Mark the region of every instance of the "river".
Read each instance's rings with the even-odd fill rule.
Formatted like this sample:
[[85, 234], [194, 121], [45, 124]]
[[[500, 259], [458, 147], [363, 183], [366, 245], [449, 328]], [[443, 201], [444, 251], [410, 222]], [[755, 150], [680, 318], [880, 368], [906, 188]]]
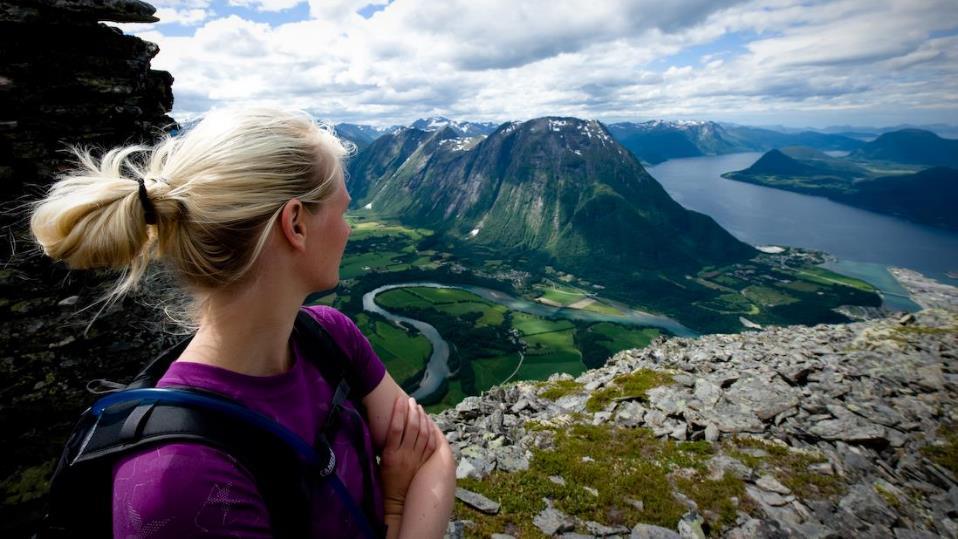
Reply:
[[829, 266], [837, 271], [861, 278], [881, 289], [890, 308], [902, 308], [911, 302], [901, 297], [904, 292], [885, 269], [888, 265], [909, 268], [946, 283], [958, 284], [945, 273], [958, 270], [958, 234], [841, 204], [821, 198], [721, 178], [722, 173], [748, 168], [763, 154], [757, 153], [734, 154], [670, 160], [647, 169], [676, 201], [685, 207], [710, 216], [739, 239], [753, 245], [783, 245], [824, 251], [838, 258], [839, 262]]
[[427, 364], [425, 374], [418, 387], [411, 396], [418, 399], [435, 392], [450, 373], [448, 366], [449, 349], [448, 344], [434, 327], [424, 322], [394, 314], [377, 305], [374, 298], [381, 292], [397, 288], [410, 287], [456, 288], [471, 292], [491, 302], [503, 305], [513, 310], [547, 318], [562, 318], [579, 320], [612, 322], [629, 325], [663, 328], [678, 336], [697, 336], [695, 332], [670, 318], [629, 309], [620, 303], [614, 305], [626, 314], [620, 315], [613, 315], [575, 309], [553, 307], [519, 298], [499, 291], [472, 285], [450, 285], [431, 282], [409, 282], [381, 286], [363, 295], [363, 310], [381, 315], [389, 320], [408, 324], [418, 329], [432, 344], [432, 352]]

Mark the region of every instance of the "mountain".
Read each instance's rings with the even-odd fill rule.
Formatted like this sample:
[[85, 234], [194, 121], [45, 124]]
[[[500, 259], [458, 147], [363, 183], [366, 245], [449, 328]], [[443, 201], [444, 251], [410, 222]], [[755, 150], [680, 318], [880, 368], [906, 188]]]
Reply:
[[875, 140], [864, 145], [850, 156], [853, 158], [921, 165], [958, 167], [958, 140], [941, 138], [933, 132], [917, 129], [904, 129], [881, 135]]
[[656, 164], [668, 159], [753, 151], [763, 151], [786, 146], [806, 146], [821, 150], [853, 150], [862, 145], [862, 141], [845, 136], [812, 132], [786, 133], [765, 129], [704, 121], [667, 121], [656, 120], [642, 123], [623, 122], [609, 125], [609, 130], [616, 139], [644, 162]]
[[370, 188], [378, 186], [380, 182], [390, 176], [406, 163], [410, 156], [417, 151], [425, 140], [432, 138], [436, 135], [419, 129], [405, 128], [399, 128], [394, 132], [375, 139], [349, 161], [346, 185], [353, 199], [353, 206], [358, 205], [359, 201], [365, 199]]
[[851, 151], [861, 146], [863, 141], [842, 135], [820, 133], [812, 131], [804, 131], [796, 133], [784, 133], [772, 130], [753, 127], [729, 125], [725, 125], [726, 137], [733, 141], [737, 141], [742, 147], [748, 147], [754, 150], [765, 151], [770, 149], [791, 146], [803, 146], [826, 151], [830, 150]]
[[809, 148], [786, 148], [767, 152], [748, 169], [722, 174], [725, 178], [829, 198], [835, 201], [881, 213], [898, 216], [913, 221], [947, 229], [958, 230], [958, 215], [953, 210], [958, 197], [958, 168], [939, 167], [888, 175], [882, 173], [883, 169], [871, 162], [848, 158], [835, 158]]
[[355, 144], [360, 151], [376, 139], [385, 134], [396, 130], [396, 127], [376, 127], [368, 125], [345, 123], [340, 123], [335, 125], [335, 132], [337, 136], [344, 138]]
[[955, 209], [958, 198], [958, 169], [943, 167], [935, 167], [912, 174], [888, 176], [856, 184], [857, 191], [836, 197], [837, 201], [878, 212], [894, 215], [925, 224], [958, 231], [958, 214]]
[[487, 135], [495, 131], [500, 124], [489, 122], [484, 123], [452, 120], [442, 116], [436, 116], [417, 120], [410, 125], [411, 128], [418, 129], [425, 131], [437, 131], [444, 128], [451, 128], [459, 136], [467, 136]]
[[378, 214], [441, 231], [445, 236], [500, 255], [533, 253], [571, 271], [613, 267], [662, 272], [693, 268], [747, 258], [755, 253], [751, 247], [738, 241], [707, 216], [687, 210], [677, 204], [628, 151], [616, 142], [601, 123], [570, 118], [550, 117], [504, 124], [487, 137], [462, 138], [451, 125], [430, 133], [413, 128], [377, 139], [349, 164], [350, 186], [356, 207], [368, 205]]
[[924, 124], [920, 125], [912, 124], [900, 124], [892, 126], [878, 127], [867, 127], [847, 125], [837, 125], [819, 129], [810, 129], [821, 133], [841, 134], [854, 133], [862, 135], [871, 135], [866, 138], [872, 140], [882, 134], [905, 129], [919, 129], [933, 132], [938, 135], [945, 138], [958, 138], [958, 126], [941, 123], [934, 124]]
[[640, 123], [626, 122], [610, 124], [608, 129], [615, 139], [643, 161], [652, 164], [675, 158], [694, 157], [709, 154], [730, 153], [736, 151], [748, 151], [748, 149], [739, 149], [736, 143], [726, 139], [723, 127], [714, 122], [702, 121], [670, 121], [654, 120]]

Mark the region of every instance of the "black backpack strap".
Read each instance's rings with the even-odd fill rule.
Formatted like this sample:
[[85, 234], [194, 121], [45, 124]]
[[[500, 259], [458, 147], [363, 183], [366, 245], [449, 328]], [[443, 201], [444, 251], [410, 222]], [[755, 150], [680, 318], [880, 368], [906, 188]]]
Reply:
[[[297, 315], [294, 331], [305, 349], [306, 356], [320, 371], [327, 383], [336, 387], [324, 425], [317, 433], [316, 444], [327, 444], [334, 430], [340, 426], [344, 413], [352, 418], [351, 429], [354, 435], [360, 433], [365, 408], [361, 401], [354, 399], [352, 388], [359, 386], [350, 365], [351, 361], [324, 327], [302, 308]], [[365, 504], [365, 514], [374, 534], [379, 537], [385, 537], [386, 531], [385, 526], [374, 518], [376, 514], [372, 505], [373, 479], [364, 467], [363, 472], [365, 492], [370, 493]], [[365, 445], [361, 439], [353, 442], [360, 454], [360, 462], [365, 463], [373, 457], [366, 454]], [[356, 409], [341, 406], [349, 398]]]
[[126, 389], [131, 389], [151, 387], [155, 387], [160, 378], [165, 374], [175, 360], [180, 357], [195, 335], [191, 335], [164, 351], [147, 365], [126, 387]]
[[[112, 463], [122, 454], [158, 444], [179, 441], [193, 441], [214, 447], [234, 457], [252, 476], [268, 510], [274, 537], [295, 538], [309, 536], [311, 497], [311, 482], [320, 480], [319, 474], [304, 462], [290, 445], [270, 432], [263, 430], [254, 434], [250, 431], [257, 428], [245, 420], [216, 410], [170, 402], [131, 401], [119, 403], [104, 410], [96, 426], [76, 457], [74, 466], [83, 466], [100, 461]], [[176, 390], [199, 394], [239, 404], [217, 393], [192, 387], [183, 387]], [[327, 459], [334, 458], [331, 449], [316, 447], [316, 452]]]

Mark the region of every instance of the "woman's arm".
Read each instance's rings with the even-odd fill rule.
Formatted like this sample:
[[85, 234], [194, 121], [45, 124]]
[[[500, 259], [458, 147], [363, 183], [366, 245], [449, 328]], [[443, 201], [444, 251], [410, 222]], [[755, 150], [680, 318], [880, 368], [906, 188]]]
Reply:
[[[399, 537], [442, 537], [447, 527], [453, 504], [455, 491], [455, 473], [456, 463], [445, 437], [428, 415], [424, 414], [423, 423], [429, 428], [436, 445], [435, 449], [415, 473], [404, 498], [401, 518], [397, 518], [395, 507], [391, 507], [386, 519], [390, 529], [390, 537], [394, 537], [399, 524]], [[407, 398], [406, 394], [395, 382], [387, 372], [380, 384], [363, 399], [374, 444], [380, 452], [387, 442], [394, 405], [399, 398]]]
[[456, 463], [448, 443], [442, 433], [435, 424], [430, 421], [435, 431], [433, 435], [439, 437], [436, 449], [414, 476], [406, 496], [399, 537], [430, 538], [442, 538], [446, 530], [454, 502], [456, 483]]

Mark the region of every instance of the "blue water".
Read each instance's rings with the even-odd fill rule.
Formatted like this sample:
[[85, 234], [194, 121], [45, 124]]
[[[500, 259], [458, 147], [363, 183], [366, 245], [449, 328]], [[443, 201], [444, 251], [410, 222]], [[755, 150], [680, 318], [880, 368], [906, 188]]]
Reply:
[[837, 203], [821, 197], [815, 197], [721, 178], [722, 173], [748, 168], [760, 157], [760, 153], [735, 154], [670, 160], [648, 169], [674, 199], [687, 208], [709, 215], [739, 239], [753, 245], [783, 245], [824, 251], [838, 257], [844, 268], [886, 292], [886, 302], [901, 289], [892, 284], [884, 268], [890, 266], [909, 268], [945, 283], [958, 285], [958, 279], [949, 278], [945, 273], [958, 271], [958, 234]]

